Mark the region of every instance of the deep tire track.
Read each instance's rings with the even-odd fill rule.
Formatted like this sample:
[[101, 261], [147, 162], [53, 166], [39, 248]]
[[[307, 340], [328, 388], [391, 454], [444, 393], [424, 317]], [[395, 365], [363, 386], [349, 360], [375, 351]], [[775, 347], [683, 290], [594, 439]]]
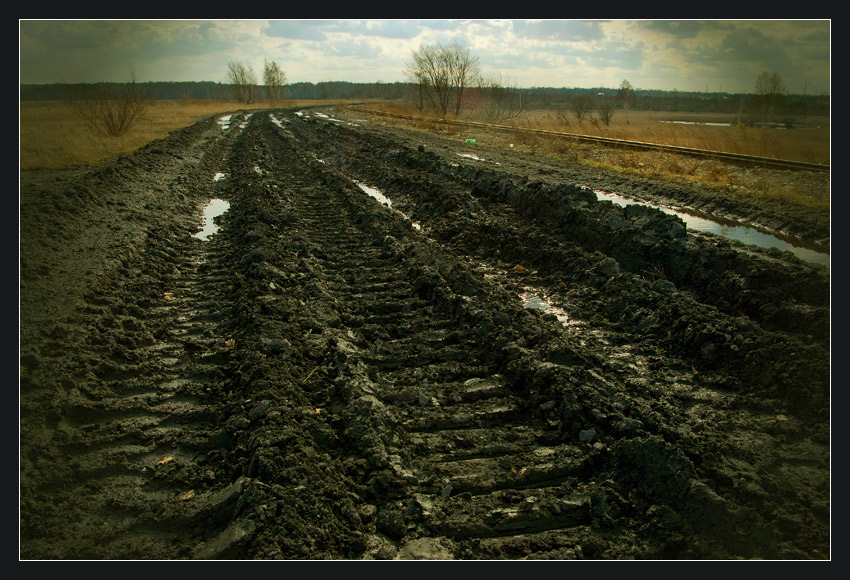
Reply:
[[[34, 536], [23, 553], [25, 558], [124, 559], [192, 558], [194, 546], [215, 530], [204, 526], [210, 507], [196, 500], [215, 486], [215, 473], [206, 467], [209, 433], [218, 413], [212, 393], [228, 357], [226, 342], [218, 327], [226, 315], [220, 303], [227, 280], [221, 269], [213, 266], [220, 251], [214, 242], [204, 242], [188, 235], [196, 229], [194, 216], [171, 215], [178, 220], [149, 224], [148, 231], [139, 235], [142, 246], [123, 248], [124, 257], [114, 262], [116, 271], [99, 274], [107, 285], [91, 290], [77, 317], [88, 327], [89, 359], [75, 361], [81, 377], [57, 403], [57, 421], [49, 428], [56, 445], [49, 456], [31, 456], [32, 463], [42, 466], [42, 482], [23, 505], [22, 534]], [[200, 200], [215, 196], [213, 174], [206, 163], [219, 164], [218, 153], [228, 139], [215, 126], [195, 141], [196, 152], [184, 151], [174, 158], [189, 178], [198, 179], [191, 194], [176, 199], [200, 209]], [[170, 182], [176, 169], [164, 169], [152, 163], [136, 176], [154, 190], [164, 176], [169, 191], [183, 191], [182, 178]], [[40, 512], [49, 505], [52, 529], [29, 529], [28, 511]], [[139, 292], [143, 299], [124, 303], [124, 297]], [[56, 533], [68, 542], [56, 550]]]
[[[559, 489], [575, 473], [586, 478], [587, 451], [561, 442], [556, 422], [544, 422], [528, 404], [526, 391], [498, 373], [507, 355], [493, 347], [492, 315], [505, 321], [523, 312], [517, 297], [510, 312], [487, 312], [482, 303], [504, 303], [506, 295], [482, 284], [468, 265], [415, 231], [406, 219], [367, 196], [354, 182], [327, 169], [321, 160], [311, 160], [289, 134], [254, 119], [252, 153], [240, 166], [255, 167], [274, 183], [244, 185], [242, 199], [234, 205], [232, 219], [244, 213], [255, 248], [244, 253], [241, 263], [252, 263], [243, 276], [262, 279], [254, 286], [265, 294], [264, 304], [275, 303], [274, 311], [250, 316], [249, 327], [282, 329], [267, 318], [285, 319], [301, 333], [265, 338], [265, 342], [285, 341], [284, 349], [300, 352], [299, 344], [323, 345], [323, 354], [296, 369], [280, 361], [302, 388], [306, 406], [335, 433], [333, 440], [349, 446], [329, 452], [341, 461], [357, 460], [361, 469], [348, 470], [352, 489], [389, 495], [374, 504], [376, 533], [364, 538], [357, 548], [377, 556], [388, 549], [387, 538], [394, 542], [411, 533], [413, 537], [401, 550], [413, 550], [422, 545], [459, 555], [461, 548], [451, 542], [474, 543], [483, 538], [509, 538], [515, 544], [534, 544], [533, 536], [553, 529], [575, 541], [563, 528], [589, 524], [588, 500], [563, 501]], [[473, 504], [482, 496], [486, 497], [474, 521], [456, 521], [441, 511], [455, 500]], [[252, 204], [271, 195], [279, 216], [265, 204], [259, 212]], [[280, 486], [278, 474], [263, 472], [255, 474]], [[279, 250], [283, 257], [272, 265], [261, 260]], [[284, 289], [286, 297], [268, 297], [268, 289]], [[309, 428], [330, 437], [326, 428], [313, 425]], [[535, 510], [538, 500], [550, 507]], [[274, 352], [265, 364], [275, 366]], [[269, 401], [269, 409], [282, 401]]]
[[[432, 558], [449, 559], [816, 558], [828, 552], [828, 429], [821, 422], [823, 346], [804, 343], [805, 329], [772, 330], [770, 317], [743, 320], [633, 271], [659, 248], [647, 241], [668, 230], [671, 222], [646, 214], [638, 225], [570, 188], [550, 190], [506, 173], [500, 178], [415, 147], [395, 146], [379, 132], [344, 127], [328, 117], [289, 110], [234, 116], [228, 129], [207, 130], [186, 153], [162, 155], [169, 141], [138, 159], [169, 159], [155, 188], [160, 202], [124, 259], [92, 289], [74, 327], [83, 340], [55, 365], [67, 365], [54, 384], [45, 379], [47, 345], [73, 344], [71, 333], [49, 330], [49, 340], [23, 358], [27, 388], [46, 393], [21, 405], [30, 435], [42, 419], [52, 427], [44, 442], [27, 443], [22, 525], [27, 558], [304, 559]], [[215, 195], [231, 202], [211, 242], [191, 239], [202, 202]], [[584, 244], [595, 224], [638, 249], [619, 248], [614, 260], [599, 242]], [[732, 259], [724, 248], [699, 250], [705, 264]], [[358, 183], [390, 193], [392, 208], [375, 201]], [[783, 360], [783, 368], [762, 369], [766, 354]], [[814, 300], [807, 326], [817, 328], [820, 305]], [[54, 405], [49, 420], [39, 415], [44, 400]], [[53, 464], [56, 472], [33, 477], [37, 468]], [[566, 309], [568, 320], [551, 315], [555, 306]], [[576, 231], [560, 230], [567, 215]]]

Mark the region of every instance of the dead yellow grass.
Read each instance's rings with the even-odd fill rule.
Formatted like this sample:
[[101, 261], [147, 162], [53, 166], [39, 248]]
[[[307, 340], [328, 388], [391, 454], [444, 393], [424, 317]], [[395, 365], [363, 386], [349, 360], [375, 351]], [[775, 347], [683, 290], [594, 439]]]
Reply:
[[[733, 117], [727, 114], [709, 113], [702, 114], [648, 111], [630, 111], [627, 124], [624, 112], [618, 111], [609, 126], [589, 121], [579, 122], [573, 117], [560, 122], [558, 130], [580, 134], [676, 146], [823, 164], [829, 165], [830, 143], [830, 130], [828, 117], [805, 116], [795, 120], [797, 127], [791, 129], [750, 127], [740, 124], [732, 126]], [[553, 118], [544, 112], [540, 115], [531, 115], [526, 119], [530, 125], [551, 126]], [[710, 125], [705, 123], [721, 123], [725, 126]]]
[[[828, 117], [810, 117], [795, 119], [801, 127], [793, 129], [763, 129], [740, 126], [683, 125], [663, 121], [730, 122], [729, 115], [638, 111], [630, 111], [628, 124], [623, 112], [618, 110], [609, 126], [588, 121], [579, 124], [571, 114], [550, 110], [524, 112], [520, 117], [500, 124], [517, 127], [517, 131], [498, 130], [487, 137], [489, 144], [556, 158], [615, 168], [651, 178], [688, 180], [741, 195], [771, 195], [812, 207], [829, 207], [829, 185], [814, 188], [810, 182], [798, 182], [797, 177], [773, 176], [766, 172], [747, 172], [718, 161], [699, 159], [647, 150], [612, 148], [583, 144], [574, 139], [518, 130], [528, 129], [588, 135], [826, 164], [830, 161], [830, 130]], [[141, 122], [125, 136], [116, 138], [94, 133], [66, 102], [22, 102], [20, 112], [20, 170], [51, 170], [97, 165], [120, 154], [134, 151], [206, 116], [253, 108], [267, 108], [271, 104], [264, 102], [249, 106], [227, 101], [153, 101]], [[481, 138], [479, 128], [443, 123], [433, 118], [415, 122], [387, 117], [381, 122], [462, 138]], [[414, 111], [398, 104], [372, 102], [367, 108], [413, 116]], [[345, 101], [310, 101], [283, 101], [274, 106], [289, 107], [345, 104]]]
[[[69, 103], [58, 101], [26, 101], [20, 103], [20, 167], [21, 171], [36, 170], [53, 170], [98, 165], [120, 154], [134, 151], [153, 141], [163, 138], [172, 131], [190, 125], [205, 116], [247, 109], [270, 107], [270, 103], [265, 102], [247, 105], [226, 101], [198, 100], [183, 100], [179, 101], [152, 101], [143, 119], [122, 137], [111, 137], [93, 132]], [[298, 106], [315, 105], [317, 101], [283, 101], [278, 106]]]
[[[822, 116], [802, 116], [795, 119], [797, 127], [792, 129], [747, 127], [743, 125], [732, 126], [733, 115], [720, 113], [681, 113], [665, 111], [629, 111], [627, 120], [624, 111], [616, 111], [609, 126], [590, 118], [579, 123], [571, 111], [542, 109], [524, 112], [518, 117], [498, 124], [520, 128], [593, 136], [765, 157], [830, 165], [830, 131], [829, 118]], [[416, 115], [412, 109], [399, 104], [380, 105], [381, 110], [395, 114]], [[527, 143], [536, 142], [538, 149], [547, 141], [555, 148], [562, 147], [561, 143], [528, 133], [521, 141]], [[459, 131], [443, 123], [438, 130], [451, 133]], [[434, 124], [426, 123], [420, 128], [435, 129]], [[474, 120], [473, 117], [462, 116], [459, 120]], [[705, 123], [722, 123], [726, 126], [713, 126]]]
[[[487, 133], [486, 140], [489, 145], [595, 166], [612, 168], [647, 178], [695, 183], [726, 195], [780, 198], [794, 204], [826, 211], [830, 205], [829, 173], [754, 170], [717, 160], [685, 156], [651, 149], [605, 147], [562, 136], [552, 136], [548, 132], [605, 137], [650, 143], [824, 164], [829, 166], [830, 156], [829, 117], [807, 117], [796, 119], [800, 127], [792, 129], [764, 129], [741, 126], [690, 125], [669, 123], [663, 121], [687, 121], [703, 123], [730, 123], [730, 116], [722, 114], [630, 111], [628, 124], [622, 111], [617, 111], [609, 127], [589, 120], [579, 124], [571, 113], [551, 110], [524, 112], [517, 118], [499, 125], [517, 127], [516, 131], [502, 129]], [[382, 121], [388, 125], [398, 125], [463, 139], [471, 138], [484, 139], [483, 128], [468, 125], [387, 117]], [[397, 104], [381, 105], [381, 110], [394, 114], [415, 116], [415, 111]], [[474, 119], [462, 117], [461, 121]]]

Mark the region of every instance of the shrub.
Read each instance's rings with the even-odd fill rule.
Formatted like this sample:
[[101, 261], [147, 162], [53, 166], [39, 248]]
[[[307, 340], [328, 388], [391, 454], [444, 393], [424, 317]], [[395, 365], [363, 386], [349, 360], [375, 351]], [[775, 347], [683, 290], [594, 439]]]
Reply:
[[149, 104], [149, 100], [141, 90], [133, 78], [130, 82], [113, 86], [107, 85], [84, 85], [73, 99], [73, 103], [81, 116], [93, 130], [114, 137], [124, 136], [144, 116]]

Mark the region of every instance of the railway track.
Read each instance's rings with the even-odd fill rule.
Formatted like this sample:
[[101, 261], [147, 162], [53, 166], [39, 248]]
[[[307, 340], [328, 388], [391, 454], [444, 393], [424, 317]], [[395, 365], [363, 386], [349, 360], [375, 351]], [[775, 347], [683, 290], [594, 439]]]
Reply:
[[428, 118], [424, 118], [375, 110], [356, 105], [349, 105], [352, 109], [376, 115], [416, 121], [426, 121], [436, 123], [478, 127], [489, 130], [505, 130], [513, 132], [526, 132], [573, 140], [577, 142], [597, 144], [612, 147], [619, 147], [654, 151], [721, 160], [742, 165], [767, 168], [829, 172], [831, 166], [821, 164], [716, 151], [651, 143], [631, 140], [618, 139], [530, 128], [520, 128], [502, 125], [468, 121]]

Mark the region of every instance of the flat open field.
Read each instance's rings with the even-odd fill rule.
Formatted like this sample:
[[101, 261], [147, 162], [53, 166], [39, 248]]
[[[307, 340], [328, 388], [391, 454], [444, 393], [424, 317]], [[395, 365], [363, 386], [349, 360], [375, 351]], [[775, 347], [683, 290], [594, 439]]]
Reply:
[[[830, 269], [776, 249], [765, 249], [690, 230], [680, 218], [646, 206], [599, 202], [594, 190], [614, 192], [669, 206], [692, 207], [830, 245], [829, 209], [759, 192], [615, 169], [600, 153], [567, 148], [557, 157], [538, 144], [479, 134], [476, 141], [390, 124], [380, 116], [330, 106], [223, 112], [167, 129], [165, 137], [94, 165], [22, 171], [20, 187], [20, 555], [21, 559], [244, 560], [496, 559], [637, 560], [827, 559], [831, 558]], [[228, 202], [214, 234], [201, 240], [204, 207], [212, 198]]]
[[793, 160], [830, 165], [830, 126], [828, 117], [818, 116], [802, 116], [796, 119], [794, 128], [767, 128], [733, 125], [734, 115], [721, 113], [695, 113], [668, 111], [628, 111], [628, 120], [624, 111], [616, 111], [609, 126], [598, 122], [584, 121], [580, 123], [567, 114], [567, 122], [563, 122], [564, 115], [554, 111], [537, 111], [523, 115], [516, 125], [561, 127], [564, 131], [590, 135], [759, 156]]
[[[793, 160], [830, 165], [830, 124], [828, 116], [802, 116], [794, 119], [795, 129], [770, 129], [729, 125], [735, 119], [732, 114], [661, 111], [616, 111], [609, 126], [594, 120], [577, 121], [573, 114], [563, 110], [544, 109], [525, 112], [513, 119], [500, 123], [513, 126], [566, 132]], [[21, 169], [55, 169], [105, 160], [105, 155], [129, 151], [151, 140], [160, 138], [205, 116], [232, 109], [233, 103], [218, 101], [152, 101], [143, 120], [126, 137], [109, 139], [93, 133], [68, 103], [55, 101], [23, 101], [21, 105]], [[371, 108], [408, 113], [413, 111], [392, 104], [375, 102], [365, 104]], [[316, 101], [287, 101], [286, 107], [309, 106]], [[244, 110], [268, 107], [268, 102], [248, 106], [239, 105]], [[331, 106], [338, 103], [328, 101], [322, 103]]]

